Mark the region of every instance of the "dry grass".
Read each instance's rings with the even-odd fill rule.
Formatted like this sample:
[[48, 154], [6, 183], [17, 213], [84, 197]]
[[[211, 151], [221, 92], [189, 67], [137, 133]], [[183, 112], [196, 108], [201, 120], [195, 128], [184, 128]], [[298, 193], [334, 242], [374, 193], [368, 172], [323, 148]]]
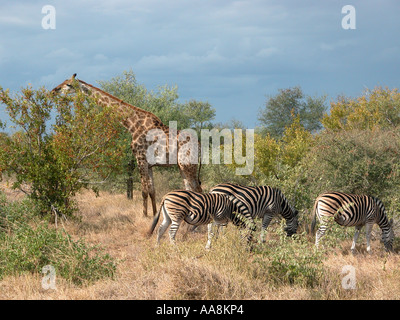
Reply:
[[[385, 255], [378, 240], [373, 243], [373, 254], [367, 255], [363, 249], [355, 256], [349, 253], [350, 240], [342, 244], [343, 249], [338, 249], [328, 254], [323, 263], [324, 276], [317, 286], [312, 288], [300, 285], [274, 284], [266, 277], [260, 277], [255, 255], [247, 251], [245, 247], [236, 243], [240, 233], [230, 226], [226, 234], [215, 242], [211, 252], [204, 251], [206, 236], [204, 229], [197, 233], [190, 233], [182, 227], [177, 234], [177, 247], [170, 246], [166, 236], [159, 247], [155, 247], [155, 235], [147, 239], [146, 234], [153, 218], [142, 216], [141, 195], [137, 192], [133, 201], [126, 199], [125, 195], [115, 195], [101, 191], [100, 198], [89, 192], [84, 192], [77, 197], [80, 210], [80, 221], [68, 221], [64, 223], [65, 229], [76, 239], [84, 239], [87, 243], [99, 245], [117, 261], [117, 271], [115, 279], [101, 280], [89, 286], [76, 286], [60, 278], [56, 278], [56, 290], [44, 290], [41, 285], [42, 276], [29, 274], [4, 278], [0, 283], [0, 299], [228, 299], [232, 300], [241, 299], [400, 299], [400, 261], [398, 255]], [[346, 265], [354, 266], [356, 271], [356, 290], [346, 290], [341, 287], [342, 269]], [[11, 199], [18, 200], [21, 196], [8, 190], [6, 195]], [[0, 187], [5, 191], [6, 187], [3, 183]]]

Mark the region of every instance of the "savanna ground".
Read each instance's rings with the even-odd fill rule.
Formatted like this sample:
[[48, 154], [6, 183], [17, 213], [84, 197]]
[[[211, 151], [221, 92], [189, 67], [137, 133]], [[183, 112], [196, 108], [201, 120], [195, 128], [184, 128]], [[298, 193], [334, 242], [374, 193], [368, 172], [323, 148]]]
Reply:
[[[167, 233], [161, 245], [157, 248], [155, 236], [148, 238], [146, 234], [152, 222], [152, 217], [143, 217], [141, 193], [135, 192], [133, 200], [128, 200], [124, 194], [113, 194], [102, 191], [97, 198], [93, 192], [85, 191], [77, 196], [79, 207], [78, 219], [72, 219], [58, 224], [58, 228], [64, 228], [74, 240], [83, 239], [89, 244], [98, 245], [115, 260], [117, 267], [114, 277], [102, 279], [90, 284], [78, 285], [56, 276], [56, 289], [42, 289], [42, 274], [25, 273], [15, 276], [6, 276], [0, 282], [0, 299], [197, 299], [220, 299], [224, 300], [253, 299], [400, 299], [400, 260], [398, 254], [386, 254], [379, 240], [380, 232], [376, 231], [376, 237], [372, 244], [373, 254], [367, 255], [365, 248], [365, 237], [360, 236], [357, 255], [351, 255], [350, 249], [352, 234], [348, 235], [346, 240], [327, 239], [327, 243], [335, 248], [317, 254], [313, 252], [313, 237], [304, 232], [304, 226], [299, 227], [301, 234], [296, 244], [296, 257], [280, 256], [280, 250], [286, 250], [290, 256], [293, 239], [283, 240], [286, 247], [279, 249], [280, 222], [276, 222], [269, 227], [265, 246], [258, 245], [254, 252], [249, 252], [241, 240], [241, 233], [230, 225], [226, 232], [215, 241], [210, 252], [204, 249], [207, 237], [205, 227], [198, 232], [191, 232], [183, 225], [178, 232], [176, 247], [170, 246]], [[342, 273], [343, 267], [349, 265], [355, 268], [355, 289], [344, 289], [342, 284], [349, 271]], [[0, 186], [9, 201], [19, 201], [24, 195], [12, 189], [3, 181]], [[168, 190], [162, 190], [162, 178], [158, 178], [158, 199]], [[285, 262], [290, 267], [285, 269]]]

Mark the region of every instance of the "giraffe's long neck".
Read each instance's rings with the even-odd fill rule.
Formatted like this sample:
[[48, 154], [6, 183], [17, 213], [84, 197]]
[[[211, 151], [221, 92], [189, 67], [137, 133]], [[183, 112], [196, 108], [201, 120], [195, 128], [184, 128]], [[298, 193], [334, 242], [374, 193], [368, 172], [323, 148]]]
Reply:
[[95, 97], [98, 104], [106, 106], [111, 106], [122, 116], [121, 123], [131, 132], [139, 130], [142, 126], [150, 127], [163, 125], [162, 121], [156, 116], [152, 113], [139, 108], [129, 104], [118, 98], [108, 93], [81, 80], [78, 80], [82, 92], [87, 95]]

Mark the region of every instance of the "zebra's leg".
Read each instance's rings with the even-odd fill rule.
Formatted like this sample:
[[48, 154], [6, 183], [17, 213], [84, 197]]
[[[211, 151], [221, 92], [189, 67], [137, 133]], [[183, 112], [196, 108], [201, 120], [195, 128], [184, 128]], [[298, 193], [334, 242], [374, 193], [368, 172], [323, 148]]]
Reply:
[[162, 209], [161, 209], [163, 213], [163, 221], [160, 226], [158, 230], [157, 241], [157, 245], [159, 245], [160, 241], [161, 238], [171, 223], [172, 222], [170, 217], [164, 205], [163, 205]]
[[216, 238], [217, 238], [221, 235], [222, 237], [225, 236], [225, 235], [227, 231], [227, 223], [223, 223], [225, 224], [217, 224]]
[[250, 244], [251, 244], [253, 237], [254, 232], [255, 234], [256, 229], [256, 225], [252, 217], [250, 216], [248, 216], [246, 222], [247, 228], [249, 229], [247, 239], [247, 243]]
[[319, 243], [321, 239], [324, 235], [326, 231], [328, 228], [328, 217], [327, 217], [321, 216], [323, 217], [319, 217], [320, 222], [320, 226], [316, 233], [315, 245], [317, 249], [319, 247]]
[[353, 242], [351, 248], [352, 254], [356, 253], [355, 252], [356, 242], [359, 236], [359, 234], [361, 229], [362, 228], [357, 226], [356, 229], [353, 239]]
[[273, 217], [273, 215], [269, 214], [265, 214], [263, 217], [261, 232], [260, 237], [260, 241], [263, 243], [265, 243], [265, 238], [266, 230], [270, 223]]
[[172, 223], [169, 232], [170, 239], [171, 243], [175, 245], [176, 244], [175, 239], [176, 234], [182, 220], [175, 220], [177, 221], [172, 221]]
[[[226, 224], [220, 224], [213, 221], [207, 225], [208, 231], [208, 240], [205, 249], [210, 249], [211, 247], [212, 238], [214, 238], [214, 234], [216, 239], [217, 238], [218, 238], [221, 228], [222, 229], [221, 233], [224, 233], [225, 227], [226, 229]], [[215, 227], [217, 228], [215, 234], [214, 232]]]
[[208, 250], [212, 247], [211, 246], [212, 239], [214, 235], [213, 230], [214, 222], [210, 222], [207, 226], [208, 232], [208, 239], [205, 249]]
[[252, 241], [254, 232], [256, 231], [256, 225], [253, 218], [248, 210], [247, 209], [243, 211], [245, 212], [237, 212], [235, 218], [233, 222], [236, 226], [242, 227], [246, 227], [248, 230], [247, 241], [248, 245]]
[[367, 248], [367, 252], [370, 253], [371, 253], [371, 248], [370, 244], [372, 228], [373, 227], [373, 223], [367, 223], [366, 226], [366, 234]]

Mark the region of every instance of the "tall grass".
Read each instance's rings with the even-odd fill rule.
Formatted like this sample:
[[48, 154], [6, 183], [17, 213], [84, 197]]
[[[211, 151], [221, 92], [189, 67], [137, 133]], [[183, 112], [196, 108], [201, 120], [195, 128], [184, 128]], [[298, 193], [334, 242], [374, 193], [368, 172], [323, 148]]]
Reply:
[[41, 273], [42, 268], [48, 264], [55, 268], [56, 274], [76, 284], [90, 283], [105, 277], [112, 277], [115, 272], [116, 266], [111, 257], [107, 254], [102, 253], [98, 247], [88, 245], [81, 241], [73, 241], [70, 235], [62, 229], [58, 229], [46, 222], [38, 220], [34, 213], [35, 207], [30, 200], [26, 199], [20, 202], [7, 203], [4, 195], [0, 195], [0, 279], [8, 275], [16, 275], [28, 272], [33, 273]]
[[[229, 224], [224, 233], [214, 240], [210, 251], [204, 249], [207, 240], [206, 227], [201, 227], [198, 232], [187, 232], [184, 225], [179, 228], [176, 247], [169, 244], [168, 233], [163, 237], [160, 246], [156, 247], [156, 237], [147, 238], [146, 233], [152, 222], [152, 217], [143, 217], [140, 192], [135, 192], [133, 200], [127, 200], [125, 195], [101, 192], [99, 198], [89, 191], [76, 196], [79, 207], [79, 219], [64, 221], [66, 232], [37, 222], [29, 215], [19, 215], [30, 211], [30, 202], [3, 203], [0, 210], [8, 209], [8, 220], [1, 220], [1, 252], [7, 252], [5, 239], [16, 244], [8, 247], [8, 259], [13, 246], [20, 253], [25, 252], [31, 267], [21, 270], [19, 265], [24, 259], [21, 253], [13, 266], [9, 258], [9, 268], [0, 281], [0, 298], [79, 299], [211, 299], [219, 300], [257, 299], [400, 299], [400, 257], [396, 254], [387, 255], [379, 243], [380, 236], [372, 242], [372, 254], [365, 254], [365, 239], [360, 237], [357, 254], [352, 255], [350, 249], [352, 234], [351, 228], [332, 228], [323, 239], [320, 250], [314, 249], [314, 238], [305, 233], [301, 227], [295, 237], [287, 238], [280, 222], [273, 221], [268, 228], [264, 245], [256, 242], [251, 252], [245, 241], [246, 233]], [[44, 263], [55, 266], [57, 274], [57, 290], [41, 290], [41, 268]], [[342, 287], [343, 266], [352, 265], [356, 271], [356, 288], [350, 291]], [[21, 220], [28, 223], [27, 229], [17, 238], [13, 225], [18, 226]], [[30, 235], [38, 245], [34, 245], [21, 235]], [[5, 266], [3, 254], [0, 264]], [[108, 260], [105, 253], [113, 257]], [[254, 238], [259, 238], [258, 230]]]

